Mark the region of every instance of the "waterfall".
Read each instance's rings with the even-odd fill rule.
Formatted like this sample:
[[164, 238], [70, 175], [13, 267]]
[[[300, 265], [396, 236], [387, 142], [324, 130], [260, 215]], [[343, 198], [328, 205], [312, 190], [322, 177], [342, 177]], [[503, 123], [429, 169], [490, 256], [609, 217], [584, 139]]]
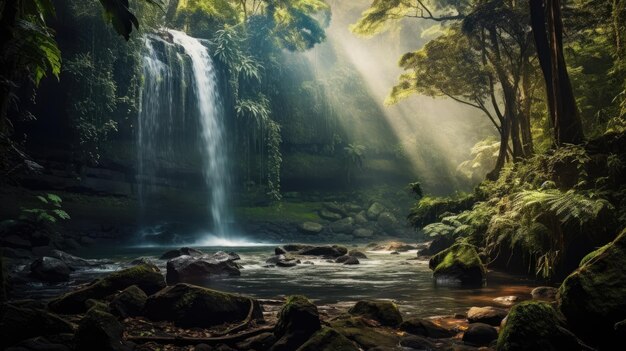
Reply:
[[[212, 234], [222, 239], [227, 236], [226, 226], [229, 220], [227, 193], [229, 179], [223, 118], [223, 111], [214, 64], [207, 48], [197, 39], [175, 30], [168, 30], [162, 34], [168, 37], [150, 36], [146, 37], [143, 61], [143, 82], [138, 127], [138, 163], [139, 195], [142, 208], [146, 207], [150, 193], [157, 192], [160, 186], [167, 186], [168, 178], [161, 173], [167, 173], [162, 168], [176, 168], [175, 164], [183, 159], [190, 157], [187, 149], [190, 144], [194, 145], [202, 163], [202, 173], [208, 192], [209, 215], [213, 224]], [[188, 140], [190, 133], [194, 133], [198, 140], [193, 143]]]

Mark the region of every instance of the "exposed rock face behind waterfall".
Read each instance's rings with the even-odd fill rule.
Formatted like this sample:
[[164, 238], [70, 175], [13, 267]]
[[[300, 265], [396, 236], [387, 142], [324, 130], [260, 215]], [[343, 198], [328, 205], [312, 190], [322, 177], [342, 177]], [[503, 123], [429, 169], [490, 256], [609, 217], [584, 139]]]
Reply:
[[170, 175], [165, 171], [173, 164], [200, 161], [203, 166], [203, 175], [207, 190], [208, 216], [211, 220], [214, 234], [223, 238], [226, 233], [225, 226], [230, 217], [227, 202], [227, 191], [229, 180], [224, 132], [223, 110], [214, 65], [207, 48], [197, 39], [188, 36], [183, 32], [168, 30], [166, 40], [159, 36], [148, 36], [145, 40], [146, 47], [143, 70], [144, 78], [137, 139], [138, 143], [138, 166], [139, 196], [143, 208], [150, 202], [152, 196], [158, 194], [161, 186], [169, 186]]

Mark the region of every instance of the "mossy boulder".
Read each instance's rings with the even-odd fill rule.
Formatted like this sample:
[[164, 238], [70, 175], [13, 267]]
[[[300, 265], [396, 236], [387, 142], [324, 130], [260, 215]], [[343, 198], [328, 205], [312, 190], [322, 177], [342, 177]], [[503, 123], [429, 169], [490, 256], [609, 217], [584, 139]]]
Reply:
[[63, 319], [56, 315], [39, 309], [18, 307], [11, 304], [2, 304], [0, 307], [0, 350], [14, 344], [19, 341], [41, 335], [49, 335], [63, 333], [72, 333], [73, 329], [72, 325]]
[[141, 315], [145, 306], [148, 297], [143, 290], [134, 285], [127, 288], [115, 296], [109, 305], [109, 308], [114, 315], [123, 318]]
[[317, 308], [312, 302], [305, 297], [300, 295], [296, 295], [288, 297], [278, 316], [278, 321], [276, 325], [274, 333], [278, 341], [272, 346], [271, 351], [287, 351], [294, 350], [303, 344], [315, 333], [321, 329], [321, 325]]
[[357, 302], [349, 311], [350, 315], [361, 316], [378, 321], [382, 325], [395, 327], [402, 323], [402, 317], [395, 303], [388, 301], [369, 301], [363, 300]]
[[297, 351], [359, 351], [359, 348], [354, 345], [352, 341], [331, 328], [323, 328], [312, 336], [310, 339], [297, 349]]
[[75, 345], [77, 350], [112, 351], [126, 351], [131, 349], [123, 340], [123, 327], [116, 317], [109, 313], [97, 308], [91, 308], [80, 322], [79, 326], [74, 338]]
[[592, 344], [603, 346], [615, 341], [622, 341], [615, 332], [614, 325], [626, 318], [626, 229], [611, 244], [596, 251], [594, 255], [585, 261], [583, 265], [566, 278], [560, 287], [557, 296], [559, 308], [566, 318], [571, 329], [584, 340]]
[[167, 262], [166, 267], [167, 271], [166, 276], [166, 282], [169, 284], [174, 284], [182, 282], [187, 283], [195, 283], [204, 281], [215, 275], [221, 275], [236, 276], [240, 275], [240, 266], [235, 262], [227, 258], [221, 260], [216, 259], [212, 256], [204, 256], [196, 257], [187, 255], [183, 255], [172, 259]]
[[386, 328], [382, 328], [362, 317], [357, 317], [345, 316], [330, 322], [330, 326], [344, 336], [353, 341], [366, 350], [379, 346], [392, 348], [397, 346], [400, 340], [400, 338], [395, 331]]
[[330, 224], [330, 226], [331, 230], [335, 233], [352, 233], [354, 229], [354, 219], [351, 217], [347, 217], [342, 219], [341, 219], [334, 222]]
[[323, 227], [321, 224], [313, 222], [302, 222], [298, 227], [299, 231], [305, 234], [316, 234], [320, 233], [323, 229]]
[[263, 319], [262, 310], [258, 301], [245, 296], [226, 293], [188, 284], [181, 283], [166, 288], [149, 297], [146, 302], [144, 312], [145, 316], [156, 321], [171, 321], [182, 327], [209, 327], [226, 323], [231, 323], [244, 321], [252, 308], [252, 317], [259, 320]]
[[542, 301], [526, 301], [514, 306], [509, 313], [500, 331], [496, 348], [500, 351], [545, 350], [559, 351], [574, 350], [581, 349], [575, 336], [565, 329], [564, 319], [558, 313], [550, 303]]
[[448, 282], [459, 283], [463, 285], [478, 285], [482, 284], [485, 277], [485, 268], [474, 246], [463, 243], [458, 243], [432, 257], [429, 262], [429, 266], [433, 271], [433, 276], [439, 284]]
[[449, 338], [455, 336], [456, 332], [445, 328], [434, 323], [426, 319], [416, 318], [411, 318], [406, 320], [401, 323], [399, 329], [410, 334], [427, 337], [435, 339], [442, 338]]
[[385, 211], [386, 208], [381, 204], [377, 202], [374, 202], [368, 209], [366, 213], [367, 218], [371, 220], [377, 220], [380, 214]]
[[53, 300], [49, 303], [49, 307], [53, 312], [69, 314], [81, 313], [86, 311], [85, 301], [92, 299], [102, 299], [111, 295], [130, 286], [135, 285], [142, 290], [148, 295], [150, 295], [162, 289], [166, 286], [165, 281], [160, 271], [156, 266], [149, 264], [142, 264], [115, 272], [95, 281], [86, 287], [65, 294]]

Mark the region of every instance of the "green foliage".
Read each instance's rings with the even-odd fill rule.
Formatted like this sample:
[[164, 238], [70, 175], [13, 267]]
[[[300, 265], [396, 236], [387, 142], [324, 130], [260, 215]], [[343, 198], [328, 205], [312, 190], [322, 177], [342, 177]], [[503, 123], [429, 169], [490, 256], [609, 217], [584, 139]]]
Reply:
[[410, 193], [414, 195], [416, 199], [422, 198], [424, 196], [423, 193], [422, 187], [420, 182], [412, 182], [414, 183], [409, 183], [408, 188], [410, 192]]
[[348, 183], [350, 183], [356, 172], [363, 169], [364, 165], [364, 160], [366, 147], [363, 145], [354, 144], [350, 144], [344, 148], [344, 156], [347, 162], [345, 163], [346, 177]]
[[417, 228], [421, 228], [429, 224], [437, 222], [441, 220], [441, 216], [445, 214], [453, 214], [471, 208], [475, 201], [474, 196], [466, 194], [462, 194], [454, 197], [437, 197], [425, 196], [420, 199], [411, 210], [408, 218], [410, 223]]
[[[99, 0], [103, 8], [106, 21], [111, 23], [116, 32], [127, 40], [129, 40], [133, 27], [138, 30], [139, 26], [139, 22], [136, 16], [130, 11], [129, 0]], [[161, 6], [162, 4], [160, 0], [141, 0], [153, 5]]]
[[47, 194], [35, 196], [42, 207], [38, 208], [21, 208], [20, 220], [32, 223], [38, 226], [46, 226], [51, 224], [55, 224], [58, 220], [67, 220], [71, 218], [68, 213], [62, 209], [62, 200], [58, 195], [47, 193]]
[[486, 139], [479, 142], [472, 147], [471, 154], [472, 159], [463, 162], [457, 167], [457, 171], [465, 177], [473, 181], [482, 181], [487, 173], [493, 169], [495, 165], [499, 150], [500, 142], [492, 139]]

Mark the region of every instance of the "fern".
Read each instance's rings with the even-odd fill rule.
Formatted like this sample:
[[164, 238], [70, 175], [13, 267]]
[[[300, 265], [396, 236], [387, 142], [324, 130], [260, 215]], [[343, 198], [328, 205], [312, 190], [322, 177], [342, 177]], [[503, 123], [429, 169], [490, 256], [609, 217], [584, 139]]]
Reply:
[[581, 226], [584, 223], [595, 219], [604, 208], [613, 208], [610, 203], [604, 199], [588, 197], [573, 190], [563, 192], [556, 190], [548, 190], [546, 191], [523, 191], [514, 196], [514, 201], [515, 205], [520, 211], [536, 218], [547, 211], [552, 213], [560, 220], [562, 224], [566, 224], [573, 220], [577, 220]]

